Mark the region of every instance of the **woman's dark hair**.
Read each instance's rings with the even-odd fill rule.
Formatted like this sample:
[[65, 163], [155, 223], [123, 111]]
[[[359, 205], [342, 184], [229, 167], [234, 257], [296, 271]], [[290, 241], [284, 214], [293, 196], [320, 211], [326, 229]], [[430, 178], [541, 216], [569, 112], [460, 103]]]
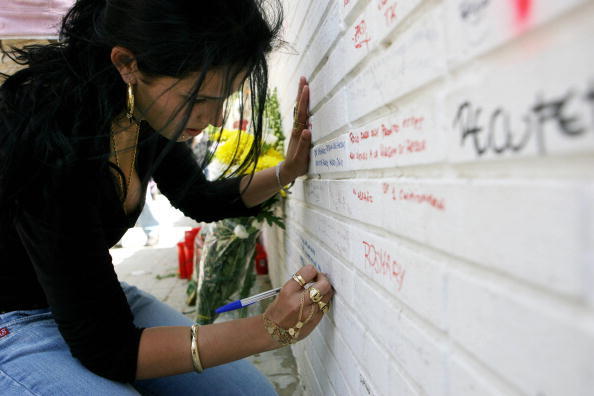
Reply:
[[[44, 45], [34, 45], [2, 52], [14, 61], [26, 67], [10, 76], [4, 75], [5, 80], [0, 89], [0, 207], [3, 207], [31, 185], [43, 180], [45, 193], [51, 194], [52, 178], [71, 165], [82, 162], [100, 165], [91, 169], [102, 169], [111, 165], [108, 160], [110, 149], [108, 138], [113, 120], [125, 111], [126, 87], [110, 58], [111, 50], [116, 45], [124, 47], [134, 53], [140, 71], [150, 76], [166, 76], [182, 78], [194, 73], [199, 75], [191, 95], [182, 110], [186, 122], [207, 71], [225, 70], [226, 94], [230, 94], [231, 84], [240, 73], [248, 73], [245, 82], [249, 83], [252, 132], [255, 138], [249, 154], [235, 174], [246, 171], [249, 163], [257, 159], [261, 147], [262, 121], [268, 78], [266, 57], [279, 41], [277, 36], [282, 20], [282, 9], [277, 0], [78, 0], [63, 19], [59, 41]], [[176, 128], [179, 137], [184, 127], [181, 122]], [[206, 165], [211, 158], [207, 155], [202, 165]]]

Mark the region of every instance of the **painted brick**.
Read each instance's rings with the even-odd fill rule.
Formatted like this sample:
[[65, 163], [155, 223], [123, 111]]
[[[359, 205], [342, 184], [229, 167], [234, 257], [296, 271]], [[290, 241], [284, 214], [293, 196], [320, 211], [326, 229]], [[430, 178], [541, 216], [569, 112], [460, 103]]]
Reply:
[[[351, 344], [346, 342], [344, 337], [340, 333], [336, 336], [338, 340], [343, 346], [342, 348], [338, 348], [334, 350], [335, 356], [341, 370], [344, 374], [345, 378], [350, 389], [357, 395], [361, 394], [359, 390], [361, 386], [360, 380], [363, 375], [363, 371], [358, 360], [358, 355], [354, 355], [348, 345]], [[346, 335], [350, 340], [350, 334], [347, 333]]]
[[473, 276], [452, 272], [449, 277], [448, 292], [448, 321], [451, 337], [463, 348], [475, 356], [516, 387], [527, 394], [574, 395], [589, 395], [594, 387], [594, 335], [585, 323], [581, 323], [583, 316], [579, 309], [568, 310], [544, 299], [540, 301], [513, 286], [494, 282], [479, 276]]
[[446, 161], [445, 138], [442, 130], [437, 128], [438, 123], [435, 99], [431, 99], [426, 103], [413, 103], [400, 107], [389, 115], [370, 122], [359, 128], [354, 128], [332, 140], [314, 146], [311, 153], [310, 173], [317, 174], [354, 170], [388, 168], [396, 166], [412, 165]]
[[[353, 42], [357, 26], [353, 25], [346, 29], [347, 34], [343, 35], [338, 41], [330, 54], [326, 63], [321, 69], [319, 73], [312, 81], [312, 90], [316, 89], [320, 91], [313, 95], [311, 104], [313, 109], [317, 108], [320, 101], [328, 96], [329, 92], [333, 90], [348, 73], [360, 62], [365, 58], [369, 51], [366, 45], [356, 47]], [[358, 18], [356, 23], [360, 23], [364, 20], [364, 16]]]
[[[297, 51], [301, 54], [305, 54], [307, 46], [311, 43], [314, 33], [321, 23], [321, 19], [326, 8], [331, 2], [327, 0], [315, 0], [317, 1], [312, 1], [305, 17], [302, 21], [303, 25], [299, 33], [295, 39], [296, 47]], [[299, 4], [299, 8], [307, 8]]]
[[[322, 342], [318, 344], [320, 348], [319, 357], [322, 362], [325, 371], [337, 395], [348, 395], [352, 393], [335, 357], [332, 347], [337, 347], [332, 341], [337, 340], [338, 329], [334, 326], [330, 320], [322, 320], [317, 329], [319, 329], [319, 340]], [[345, 348], [345, 345], [336, 343], [339, 348]]]
[[445, 379], [445, 371], [441, 363], [443, 353], [436, 341], [429, 336], [423, 329], [423, 325], [414, 322], [402, 311], [395, 311], [392, 304], [384, 297], [373, 290], [369, 283], [360, 281], [355, 292], [355, 300], [359, 300], [359, 305], [353, 308], [360, 313], [364, 323], [377, 323], [377, 318], [382, 318], [381, 325], [369, 325], [369, 331], [376, 340], [381, 340], [382, 349], [386, 351], [399, 362], [409, 376], [423, 389], [429, 394], [434, 395], [444, 394], [443, 384]]
[[370, 34], [374, 39], [374, 45], [377, 45], [387, 37], [421, 2], [421, 0], [397, 1], [399, 0], [373, 0], [366, 9], [370, 24]]
[[502, 389], [497, 387], [493, 382], [489, 380], [479, 368], [470, 361], [457, 354], [452, 354], [448, 359], [449, 385], [450, 394], [464, 396], [490, 396], [519, 395], [520, 393], [515, 389], [511, 388]]
[[289, 133], [298, 75], [304, 74], [310, 79], [313, 138], [308, 177], [297, 180], [285, 204], [286, 231], [266, 231], [266, 245], [275, 245], [270, 256], [271, 277], [278, 287], [304, 264], [312, 263], [327, 273], [337, 292], [331, 309], [311, 336], [293, 347], [307, 393], [346, 395], [587, 395], [594, 386], [594, 246], [594, 103], [591, 40], [593, 33], [594, 1], [464, 0], [419, 1], [365, 0], [285, 2], [289, 9], [287, 37], [301, 52], [297, 55], [274, 55], [271, 83], [279, 88], [283, 125]]
[[[594, 35], [594, 26], [590, 23], [577, 24], [566, 22], [567, 27], [553, 32], [545, 37], [539, 36], [511, 48], [505, 57], [500, 57], [466, 78], [460, 78], [459, 86], [451, 91], [447, 97], [444, 129], [449, 130], [448, 152], [451, 162], [575, 153], [594, 152], [594, 89], [591, 84], [594, 75], [591, 66], [594, 61], [594, 55], [589, 49], [589, 43], [576, 37]], [[563, 78], [559, 78], [559, 70], [563, 70]], [[578, 61], [572, 54], [581, 54]]]
[[310, 157], [310, 173], [323, 173], [344, 171], [348, 170], [349, 161], [347, 156], [348, 154], [347, 138], [344, 134], [327, 142], [317, 145], [312, 149]]
[[343, 21], [347, 20], [355, 13], [357, 8], [364, 6], [369, 0], [338, 0], [339, 6], [340, 16]]
[[422, 395], [422, 394], [418, 387], [403, 375], [403, 370], [394, 363], [391, 363], [390, 372], [392, 373], [388, 379], [388, 387], [390, 390], [390, 394], [396, 394], [402, 396], [418, 396]]
[[328, 192], [327, 181], [323, 180], [304, 180], [302, 185], [303, 187], [304, 199], [301, 201], [306, 201], [311, 204], [323, 207], [328, 201]]
[[[302, 20], [302, 24], [300, 29], [294, 38], [290, 43], [298, 55], [288, 66], [285, 72], [285, 76], [292, 76], [287, 81], [298, 81], [299, 77], [298, 72], [303, 66], [302, 63], [307, 59], [315, 59], [315, 57], [307, 56], [307, 52], [310, 48], [314, 34], [320, 27], [325, 10], [332, 2], [328, 0], [320, 0], [318, 1], [312, 1], [309, 8], [303, 7], [307, 10], [307, 14]], [[290, 86], [288, 91], [292, 92], [292, 96], [296, 96], [297, 91], [296, 87]], [[303, 74], [302, 69], [300, 74]]]
[[372, 396], [381, 394], [376, 390], [375, 386], [370, 379], [362, 370], [359, 374], [359, 379], [357, 391], [356, 393], [359, 395], [366, 395]]
[[311, 353], [309, 353], [310, 359], [314, 372], [321, 374], [317, 376], [317, 378], [320, 384], [322, 395], [337, 395], [333, 387], [327, 372], [326, 365], [327, 361], [334, 358], [327, 352], [320, 330], [316, 328], [311, 335]]
[[363, 366], [369, 374], [369, 378], [371, 379], [374, 386], [380, 395], [386, 395], [390, 393], [388, 386], [390, 376], [395, 374], [389, 371], [391, 370], [390, 359], [383, 346], [378, 343], [373, 337], [369, 336], [364, 339], [364, 346], [363, 353], [360, 357]]
[[[293, 204], [291, 201], [288, 206], [288, 220], [291, 228], [297, 222], [303, 223], [304, 228], [308, 230], [306, 234], [312, 233], [315, 238], [307, 237], [307, 243], [305, 243], [303, 237], [306, 233], [302, 228], [294, 233], [297, 246], [296, 250], [300, 252], [307, 260], [301, 259], [302, 263], [314, 262], [325, 269], [329, 269], [333, 266], [328, 264], [334, 262], [330, 254], [320, 247], [315, 241], [318, 238], [334, 248], [335, 249], [344, 249], [344, 246], [350, 246], [351, 249], [348, 255], [351, 260], [357, 257], [361, 257], [361, 263], [354, 262], [346, 263], [354, 266], [365, 275], [370, 276], [376, 284], [383, 284], [382, 277], [385, 278], [384, 271], [376, 272], [369, 263], [370, 259], [365, 257], [365, 255], [374, 257], [378, 254], [371, 254], [371, 243], [376, 250], [384, 252], [390, 252], [395, 251], [402, 255], [407, 250], [395, 245], [397, 247], [389, 247], [395, 244], [394, 240], [389, 241], [383, 238], [374, 237], [372, 234], [357, 229], [340, 222], [315, 210], [307, 209], [300, 204]], [[570, 188], [555, 186], [557, 188], [550, 189], [545, 186], [539, 198], [535, 197], [531, 199], [527, 199], [528, 202], [543, 202], [547, 200], [561, 204], [565, 207], [568, 199], [573, 199], [581, 197], [587, 200], [591, 195], [576, 194], [575, 191], [579, 191], [578, 186], [574, 185], [578, 190], [573, 190], [569, 184]], [[438, 292], [433, 299], [427, 299], [425, 295], [409, 296], [397, 296], [418, 312], [430, 317], [436, 326], [440, 326], [439, 314], [439, 304], [434, 303], [428, 308], [417, 302], [422, 301], [435, 301], [439, 296]], [[545, 279], [555, 279], [556, 282], [567, 273], [571, 275], [576, 275], [576, 271], [566, 271], [566, 266], [560, 267], [560, 272], [554, 275], [551, 273], [547, 274], [547, 271], [552, 271], [543, 266], [543, 261], [536, 261], [539, 264], [538, 273], [533, 276], [544, 276]], [[361, 182], [353, 181], [345, 181], [339, 182], [335, 181], [328, 184], [329, 191], [335, 191], [337, 186], [342, 187], [339, 189], [347, 192], [353, 185], [365, 185], [368, 189], [372, 186], [378, 184], [378, 182], [370, 181]], [[429, 266], [418, 283], [427, 287], [427, 280], [436, 275], [434, 282], [436, 286], [429, 286], [428, 290], [441, 290], [439, 271], [436, 271]], [[365, 216], [358, 216], [359, 213], [364, 214], [370, 212], [355, 207], [353, 203], [360, 204], [361, 200], [357, 196], [356, 199], [350, 198], [349, 206], [353, 212], [342, 211], [343, 214], [349, 214], [350, 217], [360, 217], [363, 221]], [[562, 214], [562, 219], [554, 218], [551, 221], [558, 226], [563, 219], [572, 219], [572, 216], [568, 216], [567, 210], [561, 210], [549, 209], [543, 208], [550, 218], [551, 213], [557, 212]], [[408, 282], [410, 278], [410, 267], [415, 266], [415, 276], [422, 275], [419, 271], [418, 261], [413, 258], [410, 265], [406, 265], [405, 272], [404, 282]], [[331, 228], [344, 230], [334, 238], [328, 238], [328, 234], [324, 232], [324, 228], [327, 224], [331, 224]], [[502, 202], [507, 201], [510, 205], [514, 205], [514, 202], [510, 202], [510, 196], [505, 199], [500, 199], [492, 192], [482, 192], [479, 196], [493, 197], [497, 202]], [[423, 218], [422, 212], [415, 213], [414, 208], [408, 207], [404, 212], [413, 219]], [[518, 185], [506, 186], [514, 192], [516, 197], [520, 196]], [[463, 217], [461, 212], [450, 220], [444, 220], [445, 225], [456, 218]], [[380, 188], [378, 193], [377, 186], [370, 195], [379, 194], [380, 197], [383, 190]], [[313, 181], [308, 181], [307, 184], [316, 184], [321, 185], [329, 182]], [[384, 288], [394, 292], [393, 288], [389, 286], [391, 282], [387, 282]], [[558, 239], [555, 243], [551, 242], [551, 246], [558, 248], [560, 242]], [[519, 224], [529, 224], [528, 220], [519, 219]], [[320, 196], [319, 188], [314, 188], [315, 191], [314, 196]], [[570, 208], [581, 208], [581, 205], [569, 204]], [[535, 188], [527, 188], [525, 189], [534, 195]], [[469, 212], [469, 207], [465, 205], [460, 209]], [[394, 213], [402, 223], [403, 219], [398, 213]], [[495, 187], [487, 185], [482, 187], [488, 189], [494, 189]], [[431, 209], [436, 210], [431, 204], [426, 203], [427, 207]], [[387, 323], [386, 329], [394, 328], [397, 325], [392, 326]], [[563, 192], [560, 197], [555, 198], [554, 194], [559, 194], [559, 191]], [[467, 201], [477, 202], [481, 199], [467, 199]], [[544, 217], [544, 213], [543, 216], [537, 216], [531, 215], [527, 218], [533, 218]], [[341, 244], [343, 239], [349, 241], [346, 245]], [[362, 245], [361, 240], [368, 242], [370, 245]], [[384, 218], [386, 215], [376, 215], [373, 217]], [[421, 229], [420, 233], [427, 234], [426, 229]], [[460, 227], [459, 223], [454, 225], [456, 230]], [[456, 239], [455, 235], [445, 232], [450, 236]], [[459, 190], [455, 184], [452, 190]], [[561, 229], [568, 229], [568, 226], [561, 226]], [[509, 246], [511, 242], [505, 242], [504, 245]], [[580, 278], [576, 278], [574, 282], [578, 283]], [[509, 225], [501, 229], [510, 229]], [[415, 292], [420, 289], [412, 287]], [[518, 205], [525, 208], [529, 205]], [[407, 233], [411, 234], [411, 229], [409, 228]], [[379, 312], [376, 314], [381, 317], [382, 313]], [[509, 193], [504, 196], [515, 195]], [[351, 192], [350, 193], [353, 197], [356, 195]], [[332, 277], [333, 271], [329, 271]], [[337, 289], [340, 294], [341, 288]], [[378, 338], [383, 339], [381, 334]], [[484, 249], [486, 245], [479, 248]], [[535, 252], [530, 252], [533, 256]], [[353, 302], [357, 299], [353, 297]], [[340, 250], [339, 254], [344, 251]], [[580, 214], [576, 214], [574, 218]], [[472, 210], [470, 207], [470, 214]]]
[[[380, 237], [374, 234], [352, 227], [351, 232], [351, 261], [362, 273], [371, 278], [372, 284], [380, 286], [387, 292], [389, 296], [413, 309], [416, 313], [431, 321], [436, 326], [442, 328], [444, 327], [444, 273], [443, 265], [428, 258], [418, 255], [395, 240]], [[417, 285], [423, 285], [422, 289]]]
[[316, 68], [319, 64], [341, 32], [341, 25], [338, 10], [338, 3], [334, 3], [326, 16], [303, 58], [303, 64], [299, 66], [297, 73], [307, 76], [311, 76]]
[[312, 108], [316, 107], [321, 99], [325, 97], [355, 66], [368, 56], [370, 51], [382, 42], [386, 37], [420, 2], [419, 0], [405, 2], [374, 0], [360, 13], [352, 24], [347, 28], [344, 36], [340, 39], [335, 48], [329, 56], [327, 63], [313, 81], [311, 86], [313, 91], [320, 91], [314, 94], [311, 102]]
[[[330, 182], [328, 188], [330, 200], [335, 200], [329, 209], [344, 216], [367, 222], [374, 218], [373, 223], [401, 235], [510, 274], [529, 282], [533, 282], [584, 299], [586, 293], [582, 280], [588, 267], [583, 255], [590, 249], [583, 237], [582, 200], [589, 196], [587, 188], [580, 182], [531, 182], [520, 180], [503, 182], [494, 180], [488, 181], [453, 180], [447, 183], [426, 180], [422, 183], [404, 179], [386, 179], [382, 181], [370, 179], [337, 181]], [[536, 231], [532, 226], [534, 219], [540, 219], [541, 227]], [[538, 250], [525, 250], [521, 246], [538, 246]], [[594, 240], [594, 236], [588, 235], [586, 240]], [[470, 241], [463, 235], [473, 235]], [[564, 230], [562, 235], [554, 230]], [[507, 246], [503, 251], [499, 246]]]
[[311, 395], [323, 395], [322, 389], [312, 364], [311, 359], [309, 354], [304, 354], [302, 360], [301, 358], [303, 372], [302, 376], [307, 384], [308, 385], [308, 389]]
[[343, 127], [348, 124], [347, 103], [347, 92], [345, 89], [341, 89], [313, 115], [310, 119], [312, 126], [312, 137], [314, 142], [315, 142], [336, 130]]
[[[361, 315], [355, 315], [356, 311], [345, 303], [344, 299], [338, 292], [333, 302], [333, 318], [337, 330], [344, 330], [337, 332], [348, 337], [349, 342], [348, 347], [355, 356], [361, 356], [363, 353], [364, 341], [367, 336], [367, 332], [365, 324], [360, 321]], [[339, 353], [338, 350], [346, 346], [337, 336], [332, 338], [327, 338], [331, 349], [337, 357]]]
[[[289, 231], [290, 239], [295, 249], [291, 254], [295, 254], [296, 257], [291, 256], [292, 261], [306, 264], [313, 264], [321, 271], [327, 273], [332, 282], [335, 289], [347, 302], [351, 303], [354, 278], [353, 272], [345, 263], [341, 262], [343, 259], [324, 248], [317, 242], [315, 238], [311, 238], [309, 234], [304, 232], [302, 227], [298, 227], [292, 224]], [[306, 229], [311, 230], [309, 224], [302, 226]]]
[[581, 4], [587, 3], [587, 0], [574, 0], [558, 1], [554, 0], [528, 1], [459, 0], [446, 0], [446, 5], [447, 12], [445, 20], [448, 21], [448, 52], [451, 63], [459, 63], [484, 53], [508, 41], [557, 17], [571, 9]]
[[347, 85], [348, 95], [348, 106], [350, 121], [356, 120], [374, 109], [397, 99], [407, 93], [437, 78], [445, 72], [444, 47], [445, 43], [441, 20], [441, 8], [437, 8], [425, 16], [410, 30], [398, 37], [392, 45], [382, 52], [372, 61]]

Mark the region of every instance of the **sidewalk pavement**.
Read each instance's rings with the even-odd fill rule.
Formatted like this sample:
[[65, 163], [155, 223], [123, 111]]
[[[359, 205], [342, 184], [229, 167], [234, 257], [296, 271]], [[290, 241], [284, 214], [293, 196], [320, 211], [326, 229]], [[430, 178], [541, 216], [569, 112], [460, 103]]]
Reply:
[[[183, 240], [184, 232], [198, 224], [185, 216], [180, 212], [170, 206], [165, 197], [159, 194], [154, 204], [154, 214], [160, 224], [158, 244], [152, 247], [144, 247], [145, 235], [141, 228], [136, 227], [128, 231], [122, 240], [123, 247], [110, 250], [119, 280], [136, 286], [150, 293], [192, 319], [194, 319], [195, 307], [186, 305], [186, 289], [189, 281], [178, 277], [177, 247], [176, 243]], [[286, 347], [277, 350], [254, 355], [248, 358], [274, 385], [280, 396], [302, 396], [304, 392], [300, 384], [295, 361], [290, 348]], [[272, 288], [268, 275], [258, 275], [251, 295]], [[249, 315], [260, 314], [267, 304], [255, 304], [249, 308]], [[234, 319], [235, 311], [219, 316], [216, 322]]]

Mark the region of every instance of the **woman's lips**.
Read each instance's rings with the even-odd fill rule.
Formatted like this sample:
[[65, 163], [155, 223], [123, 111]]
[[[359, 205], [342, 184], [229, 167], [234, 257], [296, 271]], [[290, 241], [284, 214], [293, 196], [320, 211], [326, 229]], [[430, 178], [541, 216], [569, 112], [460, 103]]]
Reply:
[[202, 129], [191, 129], [189, 128], [185, 130], [185, 132], [186, 134], [191, 136], [194, 137], [198, 135], [202, 132]]

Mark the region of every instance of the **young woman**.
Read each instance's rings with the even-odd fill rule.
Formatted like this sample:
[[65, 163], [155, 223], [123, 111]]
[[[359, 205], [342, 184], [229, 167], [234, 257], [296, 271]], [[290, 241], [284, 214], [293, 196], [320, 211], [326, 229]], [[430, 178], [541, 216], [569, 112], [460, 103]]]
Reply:
[[[14, 50], [11, 56], [26, 67], [5, 80], [0, 88], [0, 257], [0, 388], [3, 394], [67, 395], [72, 394], [275, 394], [269, 382], [242, 358], [294, 342], [308, 335], [321, 319], [334, 292], [327, 278], [310, 266], [304, 267], [284, 285], [280, 294], [264, 315], [196, 328], [191, 321], [140, 290], [118, 281], [108, 250], [134, 224], [142, 208], [148, 180], [152, 177], [173, 205], [200, 222], [254, 214], [261, 203], [307, 170], [311, 133], [306, 128], [309, 90], [305, 78], [300, 81], [295, 122], [285, 162], [277, 169], [268, 169], [251, 175], [207, 182], [185, 142], [210, 124], [221, 126], [227, 114], [223, 102], [232, 92], [249, 90], [255, 143], [242, 168], [258, 155], [267, 82], [266, 55], [273, 49], [281, 20], [280, 6], [255, 0], [78, 0], [64, 19], [59, 43]], [[314, 288], [306, 292], [303, 285], [312, 282]]]

